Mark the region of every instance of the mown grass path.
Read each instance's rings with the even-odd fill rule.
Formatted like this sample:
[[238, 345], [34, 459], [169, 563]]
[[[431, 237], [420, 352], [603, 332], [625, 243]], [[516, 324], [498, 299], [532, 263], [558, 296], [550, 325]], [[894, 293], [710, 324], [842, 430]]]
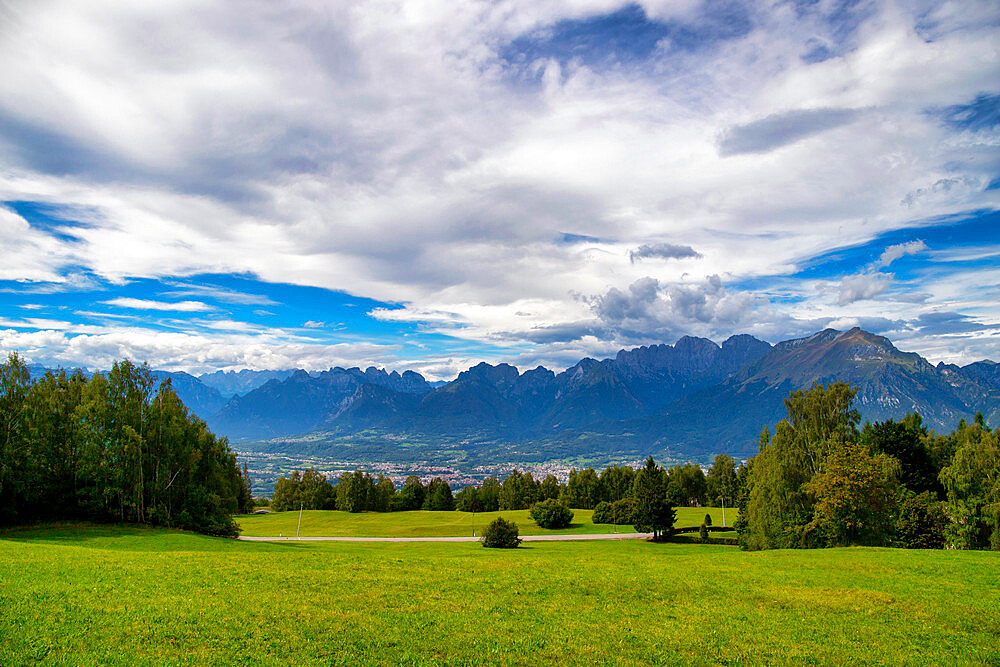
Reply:
[[[426, 542], [474, 542], [481, 541], [479, 537], [466, 536], [438, 537], [285, 537], [263, 536], [241, 536], [237, 539], [245, 541], [270, 542], [277, 541], [287, 541], [338, 542]], [[620, 533], [616, 534], [566, 534], [544, 535], [526, 535], [520, 539], [525, 542], [562, 541], [626, 540], [631, 539], [647, 539], [652, 537], [652, 533]]]
[[988, 552], [912, 551], [865, 548], [747, 553], [731, 547], [651, 543], [643, 541], [535, 542], [514, 550], [490, 550], [473, 543], [404, 543], [390, 546], [369, 542], [239, 542], [155, 529], [81, 526], [10, 531], [0, 534], [0, 665], [42, 664], [204, 665], [509, 664], [843, 664], [996, 664], [1000, 659], [1000, 554]]

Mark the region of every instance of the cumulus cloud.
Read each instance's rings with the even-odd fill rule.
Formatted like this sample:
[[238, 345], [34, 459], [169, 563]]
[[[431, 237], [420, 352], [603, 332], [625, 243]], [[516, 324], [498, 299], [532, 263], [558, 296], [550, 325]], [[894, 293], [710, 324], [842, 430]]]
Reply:
[[697, 258], [701, 258], [702, 254], [696, 251], [689, 246], [664, 243], [658, 244], [644, 244], [633, 250], [628, 251], [630, 262], [634, 263], [638, 260], [649, 258], [674, 259]]
[[727, 336], [726, 332], [745, 331], [753, 327], [760, 316], [765, 315], [770, 319], [770, 305], [766, 299], [745, 291], [727, 289], [718, 275], [711, 275], [706, 280], [691, 284], [683, 283], [662, 284], [657, 280], [647, 276], [634, 282], [625, 290], [613, 288], [588, 300], [602, 327], [609, 332], [605, 337], [623, 342], [653, 341], [664, 342], [687, 333], [711, 337]]
[[[603, 349], [621, 331], [666, 335], [755, 326], [791, 333], [802, 323], [847, 315], [841, 311], [814, 316], [768, 300], [768, 292], [713, 288], [711, 275], [724, 275], [727, 284], [791, 275], [806, 259], [926, 220], [1000, 206], [1000, 191], [986, 188], [997, 173], [996, 124], [989, 122], [999, 72], [997, 3], [810, 5], [755, 5], [609, 0], [484, 3], [352, 2], [313, 6], [280, 2], [240, 13], [224, 2], [151, 6], [55, 1], [9, 6], [0, 51], [0, 200], [57, 202], [88, 212], [87, 224], [67, 234], [33, 227], [13, 212], [0, 213], [0, 243], [6, 251], [0, 277], [24, 282], [23, 290], [66, 284], [73, 273], [112, 284], [136, 277], [174, 277], [180, 284], [158, 297], [195, 303], [268, 304], [265, 297], [199, 289], [190, 275], [235, 272], [278, 283], [319, 286], [401, 306], [375, 315], [492, 346], [566, 337]], [[867, 276], [843, 285], [839, 306], [853, 306], [885, 289], [885, 278]], [[640, 48], [616, 31], [616, 22], [644, 37]], [[691, 245], [647, 244], [668, 237]], [[602, 295], [600, 301], [580, 301], [573, 294]]]
[[917, 240], [887, 247], [874, 265], [879, 268], [888, 266], [895, 261], [907, 255], [914, 255], [929, 248], [922, 240]]
[[851, 304], [862, 299], [870, 299], [886, 291], [892, 282], [892, 275], [878, 272], [845, 277], [841, 282], [838, 302], [840, 306]]

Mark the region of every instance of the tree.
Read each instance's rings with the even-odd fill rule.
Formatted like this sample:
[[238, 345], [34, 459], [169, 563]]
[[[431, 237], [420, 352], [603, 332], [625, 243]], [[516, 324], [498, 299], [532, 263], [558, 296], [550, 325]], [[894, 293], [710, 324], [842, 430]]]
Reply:
[[707, 504], [707, 488], [705, 475], [700, 466], [691, 463], [672, 467], [667, 472], [666, 483], [667, 487], [666, 491], [668, 500], [672, 506], [699, 507]]
[[288, 477], [281, 477], [276, 481], [271, 503], [272, 509], [276, 511], [288, 511], [293, 509], [297, 509], [300, 505], [300, 492], [301, 472], [296, 470]]
[[369, 510], [377, 512], [388, 512], [392, 506], [396, 496], [396, 489], [392, 480], [380, 474], [375, 482], [373, 491], [371, 495]]
[[423, 509], [434, 511], [451, 511], [455, 509], [454, 499], [449, 485], [446, 481], [439, 477], [435, 477], [428, 485]]
[[602, 501], [595, 509], [592, 516], [592, 522], [596, 524], [633, 524], [635, 521], [636, 505], [635, 500], [631, 497], [625, 497], [613, 502]]
[[29, 373], [26, 365], [17, 353], [10, 353], [5, 363], [0, 366], [0, 523], [14, 521], [17, 516], [17, 504], [15, 499], [22, 493], [21, 482], [25, 461], [26, 401], [29, 385]]
[[542, 481], [539, 486], [539, 495], [542, 500], [559, 498], [562, 491], [562, 487], [555, 476], [549, 473]]
[[635, 475], [632, 494], [635, 504], [634, 527], [639, 532], [651, 532], [655, 541], [674, 528], [675, 512], [672, 506], [668, 503], [666, 495], [666, 475], [661, 467], [656, 464], [651, 455], [643, 467]]
[[829, 452], [856, 438], [859, 415], [852, 407], [854, 392], [848, 385], [840, 382], [825, 386], [816, 384], [809, 390], [791, 392], [785, 403], [788, 417], [778, 422], [772, 438], [766, 428], [762, 431], [759, 443], [760, 451], [749, 466], [737, 527], [741, 546], [746, 549], [793, 548], [808, 546], [809, 532], [807, 528], [813, 518], [815, 498], [804, 486], [820, 471]]
[[953, 437], [959, 444], [949, 466], [941, 471], [940, 477], [947, 494], [946, 512], [952, 520], [946, 532], [949, 544], [959, 549], [988, 549], [1000, 550], [1000, 435], [980, 424], [969, 426], [961, 422]]
[[418, 476], [410, 475], [406, 479], [402, 488], [399, 493], [398, 509], [402, 511], [417, 510], [421, 509], [423, 505], [425, 497], [425, 488]]
[[475, 512], [482, 511], [482, 504], [479, 497], [479, 490], [473, 486], [467, 486], [460, 490], [455, 496], [455, 506], [458, 511], [469, 512]]
[[160, 384], [157, 392], [148, 366], [116, 361], [109, 373], [95, 373], [88, 381], [81, 372], [50, 371], [36, 383], [31, 383], [24, 362], [15, 354], [0, 366], [0, 522], [85, 518], [95, 521], [123, 521], [176, 527], [220, 535], [236, 535], [237, 529], [231, 515], [247, 507], [247, 480], [225, 438], [216, 438], [200, 419], [190, 415], [167, 381]]
[[896, 532], [898, 544], [908, 549], [942, 549], [945, 543], [945, 530], [947, 526], [947, 517], [942, 506], [934, 494], [928, 491], [920, 494], [910, 494], [901, 505], [900, 514], [896, 527]]
[[489, 548], [516, 548], [520, 543], [519, 532], [516, 523], [506, 521], [501, 516], [489, 523], [483, 532], [482, 541], [482, 546]]
[[367, 511], [370, 507], [371, 499], [374, 494], [374, 481], [369, 474], [357, 471], [342, 473], [336, 488], [336, 506], [339, 510], [355, 513]]
[[713, 463], [706, 476], [707, 501], [714, 506], [723, 506], [733, 507], [736, 499], [738, 484], [735, 460], [726, 454], [719, 454], [715, 458]]
[[[611, 503], [611, 511], [612, 523], [616, 525], [623, 525], [634, 524], [637, 511], [637, 504], [635, 499], [631, 497], [625, 497]], [[671, 518], [671, 526], [673, 522], [673, 518]], [[673, 509], [669, 510], [673, 513]]]
[[587, 468], [579, 471], [575, 469], [570, 470], [568, 481], [562, 497], [564, 503], [570, 507], [584, 509], [593, 509], [601, 499], [601, 489], [599, 477], [593, 468]]
[[529, 473], [521, 473], [516, 469], [504, 480], [499, 493], [499, 510], [511, 510], [526, 509], [539, 499], [539, 492], [538, 485]]
[[612, 507], [611, 503], [602, 500], [594, 509], [591, 520], [593, 524], [609, 524], [613, 522]]
[[568, 526], [572, 520], [574, 513], [561, 502], [559, 500], [550, 498], [533, 504], [530, 509], [530, 516], [541, 528], [552, 529], [564, 528]]
[[602, 500], [609, 502], [614, 502], [622, 499], [628, 496], [631, 492], [632, 485], [634, 478], [635, 472], [631, 467], [625, 466], [610, 466], [603, 471], [600, 475], [600, 496]]
[[499, 511], [499, 500], [502, 487], [500, 481], [495, 477], [488, 477], [483, 482], [478, 491], [479, 500], [482, 504], [482, 512]]
[[816, 500], [812, 521], [807, 525], [811, 545], [839, 546], [860, 545], [877, 546], [888, 545], [892, 537], [897, 511], [899, 462], [885, 454], [872, 455], [865, 445], [847, 441], [829, 454], [824, 463], [823, 470], [804, 486], [806, 492], [813, 494]]
[[934, 464], [926, 442], [927, 431], [922, 425], [920, 416], [916, 413], [910, 413], [900, 423], [889, 420], [872, 424], [866, 423], [860, 435], [860, 441], [865, 444], [875, 453], [883, 453], [893, 457], [900, 462], [901, 470], [900, 481], [908, 489], [916, 494], [931, 491], [943, 497], [943, 488], [938, 480], [939, 471]]
[[811, 475], [817, 473], [826, 455], [836, 443], [854, 440], [857, 435], [857, 426], [861, 414], [852, 406], [856, 390], [846, 383], [836, 382], [829, 385], [814, 384], [810, 390], [793, 391], [784, 401], [797, 452], [802, 457]]
[[[241, 473], [241, 482], [238, 491], [237, 499], [238, 513], [243, 514], [248, 514], [252, 513], [256, 505], [255, 501], [252, 494], [252, 482], [247, 465], [244, 463]], [[331, 496], [332, 494], [332, 486], [331, 488]]]

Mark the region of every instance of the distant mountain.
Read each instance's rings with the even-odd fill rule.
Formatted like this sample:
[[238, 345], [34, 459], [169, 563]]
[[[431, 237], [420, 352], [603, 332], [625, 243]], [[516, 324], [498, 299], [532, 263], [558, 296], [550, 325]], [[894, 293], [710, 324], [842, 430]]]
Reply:
[[198, 376], [199, 380], [206, 386], [214, 388], [227, 399], [237, 395], [244, 395], [263, 385], [270, 380], [284, 380], [294, 373], [295, 369], [281, 370], [255, 370], [243, 369], [239, 371], [218, 371]]
[[226, 398], [215, 388], [204, 384], [196, 377], [184, 372], [157, 371], [152, 371], [153, 377], [160, 381], [169, 379], [174, 391], [190, 412], [203, 419], [207, 418], [216, 413], [226, 402]]
[[323, 427], [337, 426], [329, 423], [338, 414], [350, 414], [352, 423], [370, 422], [373, 418], [361, 414], [358, 409], [346, 411], [344, 401], [354, 395], [362, 385], [375, 385], [390, 392], [419, 393], [430, 391], [425, 379], [417, 373], [408, 370], [402, 374], [371, 368], [365, 370], [335, 368], [312, 375], [302, 370], [295, 371], [284, 380], [272, 379], [243, 396], [235, 396], [218, 412], [208, 420], [209, 426], [216, 432], [234, 439], [258, 439], [305, 433]]
[[[585, 359], [559, 374], [541, 367], [521, 373], [512, 365], [481, 363], [459, 374], [455, 380], [434, 388], [416, 373], [390, 374], [369, 367], [363, 374], [357, 369], [334, 369], [329, 373], [339, 373], [343, 381], [331, 382], [301, 373], [281, 383], [271, 382], [230, 402], [209, 424], [230, 437], [242, 439], [264, 439], [320, 431], [340, 436], [368, 428], [388, 434], [403, 434], [427, 440], [443, 437], [466, 439], [520, 441], [628, 417], [644, 416], [680, 397], [716, 383], [767, 352], [772, 346], [745, 334], [728, 339], [721, 346], [709, 340], [685, 337], [673, 345], [657, 345], [621, 351], [614, 359]], [[367, 385], [383, 387], [376, 392]]]
[[602, 431], [614, 436], [624, 431], [636, 433], [635, 439], [656, 450], [673, 453], [706, 454], [717, 451], [748, 456], [756, 452], [756, 438], [764, 425], [771, 426], [786, 415], [783, 401], [790, 391], [811, 387], [813, 383], [847, 382], [859, 389], [854, 404], [865, 420], [897, 419], [912, 411], [920, 412], [926, 426], [941, 431], [951, 431], [962, 417], [969, 421], [978, 409], [995, 423], [1000, 417], [1000, 383], [996, 374], [989, 372], [993, 362], [980, 362], [966, 368], [934, 366], [917, 354], [898, 351], [888, 339], [856, 328], [846, 332], [827, 329], [809, 337], [777, 343], [770, 352], [721, 383], [692, 394], [641, 420], [604, 426]]

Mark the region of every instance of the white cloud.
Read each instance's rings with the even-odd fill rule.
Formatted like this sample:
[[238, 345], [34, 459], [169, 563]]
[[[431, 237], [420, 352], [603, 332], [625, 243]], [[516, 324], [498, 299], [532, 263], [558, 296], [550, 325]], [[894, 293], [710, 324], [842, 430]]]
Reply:
[[877, 268], [885, 267], [904, 256], [909, 255], [914, 255], [929, 248], [922, 240], [917, 240], [887, 247], [880, 256], [876, 264]]
[[850, 304], [863, 299], [870, 299], [886, 291], [894, 277], [890, 274], [876, 272], [845, 277], [841, 282], [838, 304], [842, 306]]
[[245, 368], [262, 369], [281, 369], [299, 367], [310, 369], [325, 369], [334, 366], [352, 366], [358, 364], [397, 367], [396, 346], [368, 344], [311, 344], [280, 341], [272, 337], [243, 335], [237, 333], [211, 337], [190, 333], [157, 331], [140, 328], [123, 328], [112, 331], [73, 335], [65, 331], [45, 330], [27, 332], [0, 328], [0, 352], [5, 356], [8, 351], [18, 351], [32, 362], [53, 366], [76, 366], [82, 363], [93, 370], [110, 368], [114, 362], [123, 358], [148, 362], [154, 369], [183, 370], [193, 373]]
[[[0, 163], [0, 199], [41, 200], [88, 211], [86, 223], [64, 238], [36, 230], [10, 211], [0, 210], [1, 279], [65, 283], [71, 266], [110, 281], [221, 272], [250, 273], [266, 281], [319, 286], [403, 305], [401, 310], [375, 311], [379, 318], [424, 323], [426, 329], [495, 345], [513, 346], [563, 333], [575, 338], [546, 342], [556, 359], [563, 343], [597, 351], [623, 336], [798, 330], [800, 322], [847, 316], [888, 289], [889, 273], [854, 276], [805, 307], [770, 305], [766, 293], [726, 289], [722, 283], [792, 273], [811, 257], [938, 216], [1000, 206], [1000, 190], [985, 190], [998, 165], [996, 132], [963, 132], [944, 126], [929, 110], [967, 102], [1000, 81], [997, 6], [988, 2], [876, 4], [853, 31], [827, 21], [825, 3], [797, 12], [787, 5], [748, 6], [751, 28], [741, 36], [686, 49], [668, 39], [643, 63], [605, 68], [539, 58], [539, 83], [514, 80], [501, 51], [515, 36], [551, 34], [551, 25], [621, 9], [623, 1], [442, 2], [357, 2], [311, 7], [277, 2], [239, 13], [229, 3], [129, 5], [107, 1], [24, 3], [9, 11], [14, 26], [0, 41]], [[268, 298], [182, 283], [160, 297], [270, 306]], [[709, 20], [710, 2], [642, 2], [650, 16], [692, 25]], [[149, 310], [208, 311], [205, 301], [111, 303]], [[603, 298], [608, 313], [621, 297], [622, 318], [602, 321], [579, 295]], [[882, 255], [876, 268], [923, 249], [910, 244]], [[671, 247], [699, 253], [698, 261], [640, 262], [635, 259], [680, 257]], [[826, 60], [802, 59], [818, 44], [831, 51]], [[633, 292], [645, 278], [655, 282], [654, 297]], [[565, 234], [597, 239], [586, 243], [559, 243]]]
[[121, 297], [100, 302], [106, 305], [122, 308], [141, 310], [168, 311], [185, 312], [201, 312], [214, 310], [211, 306], [202, 302], [188, 300], [176, 302], [168, 302], [124, 297]]

